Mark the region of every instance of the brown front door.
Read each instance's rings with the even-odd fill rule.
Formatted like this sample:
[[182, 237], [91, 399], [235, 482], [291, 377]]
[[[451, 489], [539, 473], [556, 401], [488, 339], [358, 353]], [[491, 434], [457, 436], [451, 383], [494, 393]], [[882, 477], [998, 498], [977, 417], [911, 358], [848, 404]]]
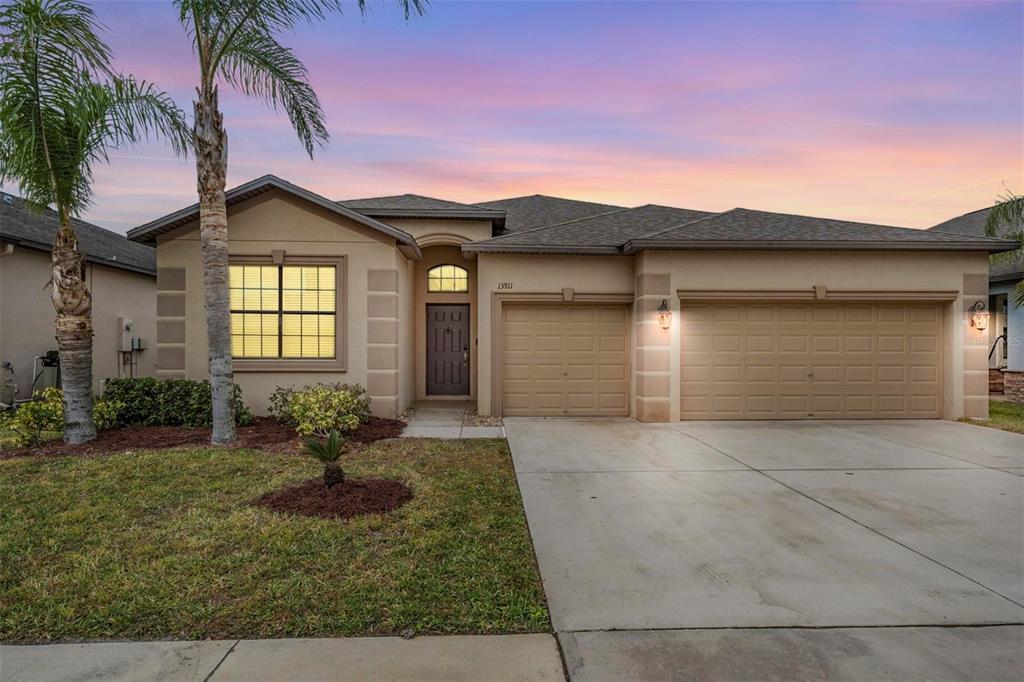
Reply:
[[428, 395], [468, 395], [470, 391], [469, 375], [470, 338], [469, 305], [427, 305], [427, 376], [426, 391]]

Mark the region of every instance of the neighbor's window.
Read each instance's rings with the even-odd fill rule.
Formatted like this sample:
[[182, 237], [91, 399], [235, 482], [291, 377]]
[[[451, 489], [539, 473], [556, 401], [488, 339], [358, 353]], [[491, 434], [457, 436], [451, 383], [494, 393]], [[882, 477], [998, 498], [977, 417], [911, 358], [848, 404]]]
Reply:
[[336, 267], [312, 265], [293, 266], [259, 265], [231, 265], [229, 275], [232, 341], [232, 356], [237, 358], [335, 358], [336, 296]]
[[428, 292], [432, 293], [443, 292], [468, 292], [468, 273], [466, 269], [455, 265], [440, 265], [428, 270]]

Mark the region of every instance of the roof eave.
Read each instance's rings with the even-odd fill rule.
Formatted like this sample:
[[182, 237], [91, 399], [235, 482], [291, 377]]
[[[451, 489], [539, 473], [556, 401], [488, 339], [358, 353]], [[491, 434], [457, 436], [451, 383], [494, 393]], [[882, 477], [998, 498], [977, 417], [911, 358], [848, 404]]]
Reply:
[[854, 241], [791, 240], [787, 241], [747, 240], [630, 240], [623, 246], [623, 254], [633, 254], [646, 250], [729, 250], [737, 249], [754, 250], [885, 250], [950, 251], [983, 251], [989, 253], [997, 253], [1009, 251], [1017, 248], [1017, 244], [1006, 240], [938, 242]]
[[[263, 176], [230, 190], [225, 194], [226, 204], [230, 205], [272, 189], [278, 189], [289, 193], [393, 237], [400, 243], [410, 247], [408, 251], [417, 261], [422, 255], [414, 238], [407, 232], [376, 220], [368, 216], [329, 200], [324, 197], [274, 176]], [[131, 230], [127, 234], [128, 239], [142, 243], [153, 244], [158, 236], [193, 220], [198, 217], [199, 207], [197, 203]]]
[[[84, 254], [84, 259], [91, 263], [155, 277], [157, 270], [122, 261], [102, 258], [94, 255]], [[8, 243], [16, 247], [20, 247], [42, 252], [52, 253], [53, 248], [52, 244], [19, 238], [5, 234], [0, 236], [0, 243]]]
[[584, 255], [622, 255], [622, 251], [618, 247], [610, 246], [590, 246], [582, 245], [578, 246], [564, 245], [496, 245], [481, 243], [468, 243], [462, 245], [461, 249], [465, 253], [523, 254]]

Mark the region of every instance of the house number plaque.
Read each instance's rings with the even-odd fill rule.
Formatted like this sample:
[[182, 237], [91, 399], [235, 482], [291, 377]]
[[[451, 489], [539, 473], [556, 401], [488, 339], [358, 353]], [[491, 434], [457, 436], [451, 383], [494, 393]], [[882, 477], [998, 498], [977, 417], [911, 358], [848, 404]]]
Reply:
[[509, 281], [503, 282], [497, 282], [497, 290], [509, 290], [513, 289], [513, 283]]

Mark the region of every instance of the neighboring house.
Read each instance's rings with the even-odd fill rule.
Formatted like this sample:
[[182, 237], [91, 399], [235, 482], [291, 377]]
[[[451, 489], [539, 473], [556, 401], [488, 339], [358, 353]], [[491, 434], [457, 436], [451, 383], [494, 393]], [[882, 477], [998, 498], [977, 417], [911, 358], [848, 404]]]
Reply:
[[[337, 380], [366, 385], [378, 415], [397, 415], [417, 399], [471, 399], [481, 414], [630, 416], [643, 421], [736, 418], [932, 418], [987, 417], [987, 333], [970, 326], [966, 310], [988, 295], [988, 254], [1012, 247], [1008, 241], [739, 209], [717, 213], [650, 205], [629, 208], [535, 196], [472, 205], [408, 195], [335, 202], [269, 175], [227, 191], [235, 377], [252, 407], [264, 411], [273, 387]], [[208, 377], [198, 206], [193, 205], [130, 231], [129, 237], [158, 249], [158, 376]]]
[[[990, 264], [988, 307], [990, 314], [990, 335], [989, 366], [991, 370], [993, 392], [998, 393], [1004, 392], [1016, 402], [1024, 403], [1024, 308], [1015, 305], [1011, 293], [1024, 277], [1024, 263], [1019, 260], [998, 260]], [[990, 207], [975, 211], [941, 223], [928, 229], [948, 233], [983, 237]]]
[[[42, 368], [35, 359], [57, 349], [55, 338], [55, 311], [50, 299], [49, 284], [52, 270], [50, 253], [58, 225], [57, 213], [49, 210], [38, 213], [30, 211], [21, 198], [0, 192], [0, 362], [10, 362], [17, 387], [16, 398], [30, 398], [32, 391], [56, 383], [56, 370]], [[155, 295], [156, 256], [153, 248], [127, 240], [124, 236], [80, 220], [74, 220], [79, 249], [86, 254], [86, 283], [92, 295], [94, 336], [93, 345], [93, 376], [95, 390], [99, 392], [102, 380], [110, 377], [152, 375], [155, 369], [155, 349], [122, 352], [122, 343], [128, 345], [133, 337], [154, 343], [156, 334]], [[131, 322], [131, 329], [121, 329], [124, 322]]]

